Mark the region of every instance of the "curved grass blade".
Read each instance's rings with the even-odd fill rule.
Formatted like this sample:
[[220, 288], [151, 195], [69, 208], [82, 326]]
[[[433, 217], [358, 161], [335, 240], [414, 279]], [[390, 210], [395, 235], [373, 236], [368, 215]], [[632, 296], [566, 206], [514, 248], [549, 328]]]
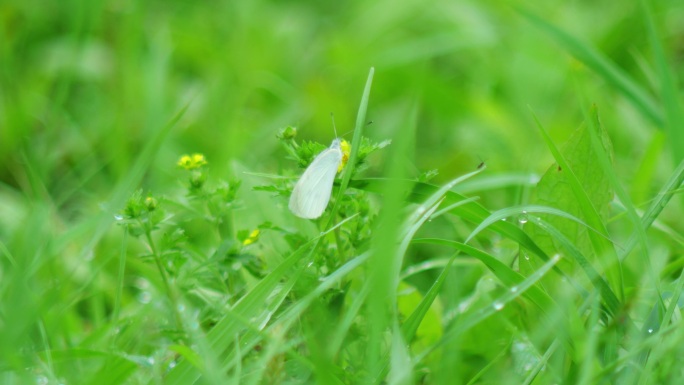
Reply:
[[465, 315], [459, 320], [457, 320], [454, 326], [440, 341], [429, 348], [416, 359], [417, 363], [436, 349], [462, 334], [502, 309], [509, 303], [522, 295], [536, 284], [561, 259], [560, 255], [555, 255], [531, 275], [515, 286], [515, 290], [509, 290], [493, 302], [491, 306], [487, 306], [469, 314]]
[[499, 210], [493, 213], [475, 228], [467, 238], [466, 237], [465, 243], [467, 243], [483, 230], [492, 224], [503, 219], [515, 216], [523, 216], [518, 221], [528, 221], [525, 217], [532, 213], [538, 213], [549, 214], [568, 219], [586, 227], [595, 232], [598, 230], [593, 229], [580, 219], [562, 210], [551, 207], [540, 205], [522, 205], [520, 206], [511, 207]]
[[[432, 238], [420, 238], [413, 241], [414, 244], [431, 244], [445, 246], [454, 248], [467, 255], [479, 260], [508, 288], [518, 287], [524, 282], [525, 277], [516, 272], [493, 256], [476, 248], [460, 242], [448, 240]], [[537, 306], [544, 312], [548, 312], [552, 309], [557, 309], [558, 307], [553, 300], [542, 290], [537, 287], [531, 287], [525, 295], [525, 297]]]
[[[451, 213], [460, 217], [470, 222], [479, 224], [492, 214], [485, 207], [469, 198], [452, 191], [447, 191], [444, 196], [443, 204], [450, 205], [463, 201], [469, 202], [454, 208]], [[545, 261], [549, 260], [548, 255], [536, 245], [532, 239], [521, 229], [512, 223], [500, 221], [491, 225], [489, 229], [497, 233], [518, 243]], [[386, 179], [378, 178], [367, 179], [357, 179], [350, 182], [351, 187], [370, 192], [378, 193], [382, 193], [386, 184], [391, 182]], [[426, 197], [431, 195], [440, 188], [426, 183], [414, 181], [406, 181], [414, 184], [412, 192], [407, 199], [412, 202], [419, 203], [425, 200]]]
[[548, 233], [561, 244], [582, 269], [595, 287], [599, 292], [610, 314], [614, 317], [619, 311], [621, 306], [618, 298], [606, 282], [577, 248], [569, 239], [554, 227], [540, 218], [536, 217], [530, 219], [532, 223], [538, 226]]

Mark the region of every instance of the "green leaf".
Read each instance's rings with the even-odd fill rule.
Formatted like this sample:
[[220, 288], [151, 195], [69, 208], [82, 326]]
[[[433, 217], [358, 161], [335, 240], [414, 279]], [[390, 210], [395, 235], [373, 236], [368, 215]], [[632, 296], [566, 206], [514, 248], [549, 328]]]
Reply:
[[[595, 167], [599, 162], [592, 143], [592, 135], [588, 130], [593, 128], [599, 130], [597, 135], [606, 154], [612, 159], [612, 146], [606, 133], [601, 126], [589, 126], [583, 125], [574, 132], [560, 151], [542, 125], [535, 117], [539, 129], [556, 161], [542, 177], [533, 192], [532, 203], [545, 206], [554, 207], [582, 220], [590, 227], [599, 232], [588, 231], [586, 227], [576, 222], [557, 216], [540, 216], [568, 238], [573, 239], [576, 246], [583, 255], [594, 256], [592, 262], [600, 262], [603, 269], [596, 269], [606, 274], [611, 285], [622, 293], [622, 278], [617, 255], [609, 237], [605, 224], [609, 215], [613, 192], [610, 180], [601, 167]], [[536, 228], [530, 228], [529, 234], [541, 248], [551, 255], [559, 247], [550, 235]], [[528, 265], [521, 263], [521, 270]]]

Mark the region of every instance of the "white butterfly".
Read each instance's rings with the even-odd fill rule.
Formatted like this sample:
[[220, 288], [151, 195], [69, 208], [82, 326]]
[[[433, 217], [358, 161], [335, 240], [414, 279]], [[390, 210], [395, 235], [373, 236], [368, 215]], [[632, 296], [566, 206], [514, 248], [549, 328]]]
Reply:
[[289, 203], [289, 209], [298, 217], [309, 219], [314, 219], [320, 217], [325, 210], [329, 202], [331, 195], [334, 180], [343, 157], [341, 148], [340, 139], [334, 139], [330, 147], [320, 153], [307, 168], [295, 186], [292, 192]]

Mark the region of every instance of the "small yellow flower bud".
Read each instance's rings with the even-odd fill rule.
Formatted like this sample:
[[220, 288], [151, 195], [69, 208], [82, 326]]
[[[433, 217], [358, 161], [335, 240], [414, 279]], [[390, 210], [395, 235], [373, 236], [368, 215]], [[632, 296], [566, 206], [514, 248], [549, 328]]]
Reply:
[[243, 241], [243, 245], [247, 246], [248, 245], [255, 243], [258, 239], [260, 234], [260, 230], [259, 229], [255, 229], [249, 234], [248, 238], [247, 238]]
[[177, 163], [178, 166], [187, 170], [190, 170], [200, 168], [204, 166], [208, 163], [205, 158], [203, 154], [196, 153], [191, 156], [187, 155], [182, 156]]

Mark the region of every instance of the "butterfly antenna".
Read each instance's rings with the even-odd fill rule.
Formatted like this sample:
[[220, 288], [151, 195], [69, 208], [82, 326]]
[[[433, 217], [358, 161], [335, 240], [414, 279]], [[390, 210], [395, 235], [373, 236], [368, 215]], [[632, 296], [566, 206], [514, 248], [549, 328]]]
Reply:
[[336, 127], [334, 118], [334, 114], [331, 112], [330, 114], [335, 135], [336, 139], [338, 137], [336, 129]]

